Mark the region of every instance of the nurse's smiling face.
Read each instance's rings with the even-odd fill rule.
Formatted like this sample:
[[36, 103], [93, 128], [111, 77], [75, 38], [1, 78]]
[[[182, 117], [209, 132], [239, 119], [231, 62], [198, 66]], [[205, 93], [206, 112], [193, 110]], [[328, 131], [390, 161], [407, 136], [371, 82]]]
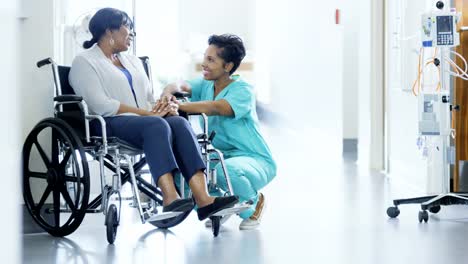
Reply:
[[229, 71], [233, 68], [233, 63], [227, 63], [217, 54], [221, 54], [222, 49], [214, 45], [209, 45], [204, 55], [204, 59], [202, 65], [203, 77], [207, 80], [217, 80], [224, 76], [229, 76]]

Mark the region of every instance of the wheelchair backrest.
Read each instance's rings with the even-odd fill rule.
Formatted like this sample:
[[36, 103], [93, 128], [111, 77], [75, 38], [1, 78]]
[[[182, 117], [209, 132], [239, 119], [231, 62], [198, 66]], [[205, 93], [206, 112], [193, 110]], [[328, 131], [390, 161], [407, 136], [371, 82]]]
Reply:
[[58, 66], [58, 71], [60, 83], [60, 87], [61, 89], [60, 94], [65, 95], [75, 95], [75, 92], [71, 86], [68, 80], [69, 73], [71, 68], [67, 66]]
[[139, 57], [139, 58], [142, 62], [145, 72], [148, 78], [151, 80], [151, 71], [149, 62], [149, 58], [146, 56], [141, 56], [143, 57]]
[[[84, 113], [78, 104], [64, 104], [62, 107], [62, 111], [58, 111], [56, 114], [57, 117], [65, 121], [71, 126], [81, 139], [86, 139], [85, 118]], [[66, 95], [76, 95], [68, 80], [69, 73], [71, 68], [67, 66], [58, 66], [58, 72], [60, 87], [55, 86], [62, 91], [57, 91], [57, 94]]]

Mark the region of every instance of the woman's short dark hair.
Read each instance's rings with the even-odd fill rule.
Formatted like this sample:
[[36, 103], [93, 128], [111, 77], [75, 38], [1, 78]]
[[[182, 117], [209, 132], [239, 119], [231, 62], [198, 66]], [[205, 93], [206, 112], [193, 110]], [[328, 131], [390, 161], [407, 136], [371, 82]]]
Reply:
[[133, 30], [133, 23], [132, 21], [126, 12], [113, 8], [104, 8], [97, 11], [91, 19], [89, 23], [89, 29], [92, 35], [92, 39], [83, 43], [83, 48], [87, 49], [91, 47], [100, 40], [103, 35], [105, 34], [107, 29], [112, 30], [119, 30], [121, 26], [126, 26]]
[[220, 57], [227, 63], [233, 62], [234, 66], [230, 72], [230, 75], [236, 71], [246, 54], [245, 49], [243, 42], [241, 38], [235, 35], [229, 34], [225, 34], [221, 35], [213, 35], [209, 37], [208, 42], [209, 45], [214, 45], [222, 50], [218, 55]]

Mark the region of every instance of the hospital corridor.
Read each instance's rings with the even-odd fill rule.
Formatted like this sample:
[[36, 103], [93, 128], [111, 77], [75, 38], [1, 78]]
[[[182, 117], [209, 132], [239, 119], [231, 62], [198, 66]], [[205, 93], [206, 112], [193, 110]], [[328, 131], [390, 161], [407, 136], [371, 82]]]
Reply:
[[468, 0], [334, 0], [318, 2], [303, 0], [240, 0], [235, 2], [224, 0], [97, 0], [4, 0], [0, 5], [0, 20], [4, 28], [3, 57], [0, 61], [1, 90], [0, 105], [5, 121], [0, 132], [3, 181], [0, 195], [3, 205], [0, 257], [4, 263], [169, 263], [227, 263], [266, 264], [289, 263], [359, 264], [422, 263], [464, 263], [468, 261]]
[[[184, 223], [168, 230], [155, 229], [150, 224], [142, 225], [138, 220], [133, 208], [125, 207], [116, 245], [107, 245], [101, 215], [87, 215], [77, 232], [64, 238], [54, 238], [47, 234], [24, 235], [23, 240], [23, 263], [137, 263], [142, 262], [173, 263], [387, 263], [455, 263], [467, 257], [463, 243], [468, 232], [466, 225], [468, 210], [460, 206], [446, 207], [440, 216], [432, 217], [428, 225], [420, 225], [416, 218], [418, 206], [406, 206], [395, 222], [384, 213], [393, 196], [398, 197], [412, 196], [416, 193], [390, 183], [383, 174], [369, 171], [355, 164], [353, 153], [348, 153], [342, 158], [329, 159], [324, 157], [323, 151], [297, 152], [299, 146], [316, 146], [316, 142], [303, 142], [307, 135], [291, 134], [287, 145], [280, 139], [287, 135], [277, 135], [273, 133], [269, 139], [273, 142], [272, 147], [285, 161], [278, 169], [280, 175], [288, 175], [277, 179], [264, 190], [268, 203], [261, 228], [257, 230], [239, 231], [239, 219], [232, 218], [222, 225], [219, 236], [214, 239], [211, 233], [192, 213]], [[328, 191], [332, 186], [335, 191]], [[309, 173], [304, 172], [305, 167]]]

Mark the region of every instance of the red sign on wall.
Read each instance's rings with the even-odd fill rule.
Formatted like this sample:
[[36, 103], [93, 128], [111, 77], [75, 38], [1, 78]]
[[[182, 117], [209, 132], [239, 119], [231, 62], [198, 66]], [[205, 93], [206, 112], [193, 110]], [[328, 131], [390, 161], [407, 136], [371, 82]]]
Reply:
[[340, 9], [336, 9], [335, 12], [335, 22], [337, 25], [340, 24]]

